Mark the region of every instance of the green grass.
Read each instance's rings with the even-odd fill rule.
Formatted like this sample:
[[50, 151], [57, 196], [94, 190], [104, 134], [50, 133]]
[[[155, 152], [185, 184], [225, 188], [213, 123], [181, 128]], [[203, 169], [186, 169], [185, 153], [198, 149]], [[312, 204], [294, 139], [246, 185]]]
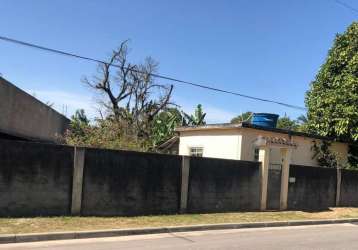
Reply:
[[253, 222], [297, 220], [318, 219], [353, 218], [358, 218], [358, 208], [333, 208], [327, 211], [319, 212], [285, 211], [283, 212], [247, 212], [227, 213], [205, 214], [164, 215], [152, 216], [126, 217], [46, 217], [24, 218], [0, 218], [0, 234], [23, 233], [58, 232], [61, 231], [80, 231], [89, 230], [116, 229], [148, 227], [173, 226], [203, 224], [228, 223]]

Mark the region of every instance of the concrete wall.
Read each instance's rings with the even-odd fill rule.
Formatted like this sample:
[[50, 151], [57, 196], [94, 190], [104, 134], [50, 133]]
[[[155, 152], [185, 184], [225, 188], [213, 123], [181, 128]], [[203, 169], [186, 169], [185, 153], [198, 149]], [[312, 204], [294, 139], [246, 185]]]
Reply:
[[54, 141], [57, 135], [62, 135], [69, 123], [68, 119], [32, 96], [23, 91], [4, 79], [0, 77], [0, 133], [4, 133], [26, 138], [45, 141]]
[[241, 160], [241, 135], [238, 130], [208, 130], [206, 131], [193, 131], [181, 132], [180, 134], [179, 155], [190, 155], [190, 147], [204, 147], [203, 156], [206, 157], [210, 157], [226, 159], [230, 159]]
[[358, 171], [356, 170], [341, 170], [341, 185], [340, 200], [339, 205], [342, 206], [358, 206]]
[[[186, 211], [191, 213], [198, 212], [203, 213], [248, 210], [256, 210], [260, 208], [261, 192], [260, 163], [254, 162], [196, 157], [184, 157], [158, 154], [85, 148], [76, 148], [59, 145], [8, 140], [0, 140], [0, 216], [17, 216], [60, 215], [76, 214], [101, 216], [124, 215], [173, 214]], [[357, 191], [358, 171], [342, 170], [342, 174], [335, 169], [290, 165], [290, 177], [296, 178], [294, 182], [289, 184], [288, 195], [288, 208], [298, 210], [323, 209], [336, 205], [336, 193], [340, 195], [340, 206], [358, 206]], [[340, 188], [336, 187], [340, 177], [342, 175]]]
[[23, 142], [0, 140], [0, 216], [26, 216], [49, 215], [69, 215], [71, 203], [72, 181], [73, 148], [65, 146], [46, 144]]
[[[204, 157], [208, 157], [228, 159], [252, 161], [254, 160], [254, 156], [255, 142], [258, 136], [277, 137], [285, 138], [290, 141], [289, 135], [280, 133], [254, 129], [250, 128], [238, 128], [234, 129], [221, 129], [186, 131], [180, 132], [180, 136], [179, 155], [189, 155], [190, 151], [189, 152], [190, 147], [204, 147]], [[318, 143], [320, 140], [301, 136], [292, 136], [292, 140], [297, 144], [297, 147], [293, 149], [291, 156], [291, 163], [297, 165], [318, 166], [316, 159], [312, 159], [313, 155], [311, 148], [315, 139]], [[341, 164], [344, 165], [347, 161], [348, 149], [348, 145], [344, 143], [332, 142], [331, 150], [339, 155]], [[270, 151], [270, 164], [281, 164], [282, 162], [279, 148], [272, 148]]]
[[122, 151], [91, 149], [86, 149], [84, 175], [83, 182], [82, 215], [131, 215], [160, 214], [179, 213], [181, 169], [181, 157], [172, 155], [165, 155]]
[[253, 162], [200, 158], [194, 157], [190, 159], [188, 203], [188, 212], [221, 212], [228, 211], [251, 210], [258, 210], [260, 206], [260, 176], [259, 163]]
[[294, 183], [289, 183], [288, 196], [288, 209], [297, 210], [315, 210], [326, 209], [329, 207], [334, 207], [336, 200], [337, 176], [337, 170], [333, 168], [329, 168], [315, 167], [291, 165], [290, 168], [290, 178], [295, 178]]

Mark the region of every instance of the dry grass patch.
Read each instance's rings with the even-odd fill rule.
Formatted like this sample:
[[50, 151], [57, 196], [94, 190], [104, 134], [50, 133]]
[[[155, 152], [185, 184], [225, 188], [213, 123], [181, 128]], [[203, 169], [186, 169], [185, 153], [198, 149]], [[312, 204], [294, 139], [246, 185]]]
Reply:
[[318, 219], [353, 218], [358, 218], [358, 208], [333, 208], [327, 211], [317, 212], [289, 211], [279, 212], [247, 212], [227, 213], [205, 214], [166, 215], [154, 216], [124, 217], [47, 217], [25, 218], [0, 218], [0, 234], [21, 233], [32, 233], [48, 232], [71, 231], [97, 230], [106, 229], [121, 229], [128, 228], [151, 227], [189, 225], [202, 224], [229, 223], [252, 222], [275, 221]]

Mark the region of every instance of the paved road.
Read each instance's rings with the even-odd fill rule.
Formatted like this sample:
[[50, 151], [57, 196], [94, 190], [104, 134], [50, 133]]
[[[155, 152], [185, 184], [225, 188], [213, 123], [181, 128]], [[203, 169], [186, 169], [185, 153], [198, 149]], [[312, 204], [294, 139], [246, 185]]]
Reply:
[[169, 249], [173, 250], [180, 249], [243, 249], [247, 250], [252, 249], [328, 249], [358, 249], [358, 224], [337, 224], [335, 225], [307, 226], [293, 227], [269, 228], [208, 231], [181, 233], [134, 236], [92, 239], [54, 241], [30, 243], [8, 244], [0, 245], [0, 249], [43, 250], [51, 249], [56, 250], [76, 250], [80, 249], [93, 250], [130, 249]]

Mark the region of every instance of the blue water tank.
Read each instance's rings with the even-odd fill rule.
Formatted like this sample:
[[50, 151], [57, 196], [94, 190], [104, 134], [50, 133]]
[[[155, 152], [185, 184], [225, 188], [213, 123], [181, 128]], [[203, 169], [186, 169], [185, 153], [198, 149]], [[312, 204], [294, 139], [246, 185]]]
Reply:
[[279, 115], [275, 114], [265, 113], [254, 113], [252, 119], [251, 123], [258, 126], [270, 128], [275, 128], [277, 124], [277, 122]]

